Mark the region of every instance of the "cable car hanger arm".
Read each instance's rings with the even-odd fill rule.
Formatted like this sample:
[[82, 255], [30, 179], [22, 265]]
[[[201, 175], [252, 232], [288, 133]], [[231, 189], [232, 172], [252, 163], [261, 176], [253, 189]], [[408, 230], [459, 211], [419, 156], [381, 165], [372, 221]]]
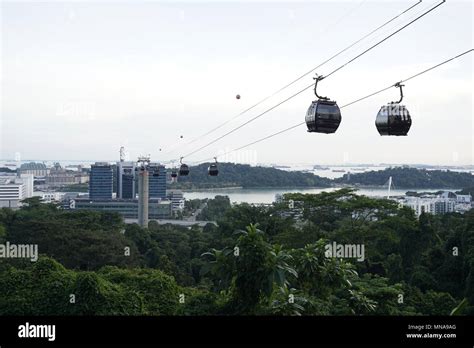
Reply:
[[[397, 15], [393, 17], [368, 33], [348, 46], [347, 46], [330, 57], [315, 67], [301, 75], [294, 80], [281, 87], [281, 88], [269, 95], [265, 97], [253, 105], [242, 111], [238, 114], [215, 127], [200, 136], [197, 137], [188, 142], [184, 146], [189, 145], [214, 132], [238, 117], [244, 114], [258, 106], [275, 95], [289, 87], [314, 71], [322, 66], [340, 55], [356, 45], [365, 39], [397, 19], [404, 14], [408, 12], [420, 4], [423, 0], [419, 0], [418, 2], [412, 5]], [[174, 147], [173, 149], [168, 151], [166, 155], [176, 151]]]
[[317, 75], [316, 73], [316, 77], [313, 77], [314, 81], [315, 79], [314, 89], [314, 93], [318, 99], [326, 100], [330, 99], [327, 97], [322, 97], [317, 94], [317, 86], [318, 82], [324, 79], [325, 77], [321, 75]]
[[[341, 109], [359, 102], [375, 95], [379, 94], [400, 84], [404, 82], [408, 81], [428, 72], [437, 68], [454, 60], [474, 51], [472, 48], [468, 50], [453, 57], [431, 67], [413, 75], [387, 87], [384, 88], [365, 96], [357, 99], [340, 107]], [[233, 152], [238, 151], [249, 146], [259, 143], [263, 141], [284, 133], [293, 129], [301, 126], [305, 124], [305, 122], [301, 122], [282, 130], [251, 142], [251, 143], [246, 144], [232, 150], [227, 151], [222, 155], [226, 155]], [[209, 158], [204, 160], [198, 161], [195, 163], [205, 163], [213, 158]], [[214, 159], [217, 157], [213, 157]]]
[[395, 103], [400, 104], [402, 101], [404, 96], [403, 93], [402, 87], [406, 85], [401, 84], [401, 82], [398, 82], [393, 86], [400, 89], [400, 100], [397, 102]]

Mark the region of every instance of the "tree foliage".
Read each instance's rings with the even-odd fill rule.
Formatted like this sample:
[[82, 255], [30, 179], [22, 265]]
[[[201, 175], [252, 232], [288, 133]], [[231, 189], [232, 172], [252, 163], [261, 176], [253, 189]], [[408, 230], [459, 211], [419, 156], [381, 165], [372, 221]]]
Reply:
[[[37, 262], [19, 259], [0, 259], [0, 314], [9, 315], [355, 315], [474, 315], [474, 210], [464, 214], [424, 215], [416, 218], [413, 212], [390, 201], [359, 196], [352, 188], [312, 195], [286, 194], [281, 203], [265, 206], [242, 204], [231, 205], [226, 196], [207, 201], [206, 217], [217, 221], [217, 225], [185, 227], [150, 222], [148, 229], [135, 224], [125, 225], [119, 215], [86, 211], [68, 212], [34, 198], [26, 201], [20, 210], [0, 209], [0, 243], [38, 244], [41, 256]], [[327, 256], [326, 247], [330, 243], [364, 245], [364, 260]], [[71, 303], [71, 293], [75, 298], [75, 304]], [[202, 202], [195, 202], [195, 206], [200, 207]]]

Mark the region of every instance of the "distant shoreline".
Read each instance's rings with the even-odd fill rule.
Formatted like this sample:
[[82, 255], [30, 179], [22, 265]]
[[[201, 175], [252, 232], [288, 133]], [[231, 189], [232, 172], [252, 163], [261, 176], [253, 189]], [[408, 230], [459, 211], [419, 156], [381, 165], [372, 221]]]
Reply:
[[[321, 186], [290, 186], [292, 187], [284, 186], [286, 187], [275, 186], [267, 187], [269, 186], [249, 187], [236, 186], [228, 187], [205, 188], [187, 189], [179, 189], [183, 192], [211, 192], [215, 191], [236, 190], [257, 190], [261, 189], [265, 190], [269, 190], [273, 189], [278, 190], [283, 190], [287, 189], [289, 190], [302, 189], [306, 190], [311, 189], [336, 189], [351, 188], [356, 190], [361, 189], [387, 189], [387, 187], [383, 185], [336, 185], [327, 187]], [[404, 190], [408, 191], [419, 190], [445, 190], [456, 191], [461, 189], [457, 187], [449, 187], [417, 188], [413, 188], [397, 187], [393, 190]]]
[[185, 189], [180, 189], [181, 191], [186, 192], [203, 192], [214, 191], [233, 190], [240, 189], [244, 190], [267, 189], [278, 189], [276, 190], [289, 189], [293, 190], [296, 189], [316, 189], [335, 188], [339, 188], [335, 186], [290, 186], [292, 187], [284, 186], [263, 186], [253, 187], [233, 186], [230, 187], [221, 187], [207, 188]]

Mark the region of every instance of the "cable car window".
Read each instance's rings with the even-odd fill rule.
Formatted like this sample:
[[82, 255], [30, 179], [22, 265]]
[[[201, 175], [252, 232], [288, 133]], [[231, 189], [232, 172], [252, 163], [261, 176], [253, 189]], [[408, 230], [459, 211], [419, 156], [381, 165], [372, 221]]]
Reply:
[[318, 114], [318, 118], [319, 117], [323, 119], [335, 119], [339, 113], [333, 105], [327, 105], [319, 103], [318, 110], [317, 109]]

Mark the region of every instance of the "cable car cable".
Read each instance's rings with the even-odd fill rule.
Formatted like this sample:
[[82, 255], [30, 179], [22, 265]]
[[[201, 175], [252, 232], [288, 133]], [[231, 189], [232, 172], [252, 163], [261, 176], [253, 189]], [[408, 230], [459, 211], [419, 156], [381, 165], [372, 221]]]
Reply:
[[[433, 66], [389, 86], [379, 90], [361, 98], [355, 100], [342, 106], [341, 105], [341, 109], [354, 104], [361, 101], [373, 96], [379, 94], [400, 84], [408, 81], [450, 62], [467, 54], [474, 51], [474, 49], [470, 49], [462, 53]], [[251, 142], [245, 145], [239, 147], [235, 149], [224, 152], [221, 156], [234, 152], [268, 139], [286, 132], [305, 124], [305, 121], [299, 123], [264, 137]], [[197, 163], [204, 163], [216, 157], [214, 157], [207, 159], [195, 162]]]
[[366, 96], [344, 105], [341, 107], [346, 107], [353, 104], [363, 100], [380, 93], [385, 91], [391, 88], [396, 86], [396, 84], [403, 83], [408, 81], [421, 75], [434, 69], [460, 57], [469, 53], [473, 51], [474, 49], [470, 49], [460, 54], [442, 62], [425, 70], [418, 73], [400, 81], [394, 84], [380, 90], [372, 93]]
[[[183, 145], [185, 146], [189, 145], [210, 134], [221, 128], [229, 123], [235, 119], [243, 115], [256, 107], [260, 105], [272, 97], [286, 89], [321, 67], [345, 52], [392, 22], [401, 16], [420, 4], [423, 0], [419, 0], [418, 2], [403, 11], [390, 19], [371, 31], [348, 46], [341, 50], [336, 53], [327, 59], [310, 70], [301, 75], [294, 80], [288, 83], [276, 91], [262, 99], [233, 117], [227, 120], [203, 134], [193, 139], [185, 144]], [[169, 154], [175, 151], [175, 148], [166, 153], [164, 154]]]
[[[281, 105], [302, 93], [316, 84], [312, 82], [310, 85], [295, 93], [289, 97], [280, 102], [240, 125], [232, 129], [224, 134], [187, 154], [181, 157], [188, 157], [196, 153], [218, 141], [227, 136], [233, 133], [246, 125], [252, 122]], [[355, 57], [351, 59], [346, 63], [334, 70], [330, 74], [323, 76], [320, 80], [324, 79], [328, 77], [341, 69], [350, 63], [359, 58], [385, 41], [417, 21], [447, 1], [443, 0], [440, 3], [426, 11], [422, 14], [400, 28], [388, 36], [379, 41]]]
[[347, 62], [321, 78], [321, 80], [326, 78], [332, 75], [343, 68], [349, 64], [362, 56], [371, 50], [398, 33], [413, 23], [420, 19], [446, 2], [446, 0], [441, 0], [443, 1], [430, 9], [414, 19], [408, 23], [380, 41], [370, 47], [358, 55], [351, 59]]

